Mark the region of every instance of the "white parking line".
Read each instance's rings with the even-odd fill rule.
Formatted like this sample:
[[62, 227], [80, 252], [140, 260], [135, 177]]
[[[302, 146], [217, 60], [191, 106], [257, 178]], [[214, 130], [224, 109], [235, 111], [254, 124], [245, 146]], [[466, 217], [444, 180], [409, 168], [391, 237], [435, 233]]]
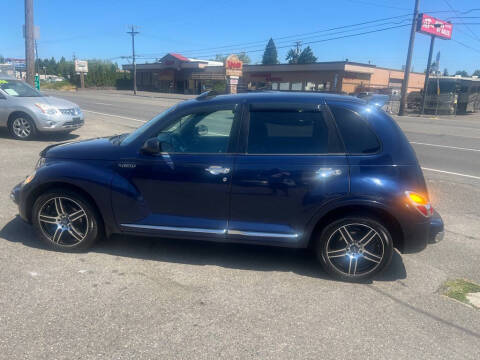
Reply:
[[412, 141], [409, 143], [414, 144], [428, 146], [444, 148], [452, 149], [456, 150], [471, 151], [480, 152], [480, 149], [465, 148], [459, 147], [442, 145], [425, 143], [417, 142], [412, 142]]
[[465, 174], [458, 173], [435, 169], [423, 167], [421, 167], [422, 169], [423, 170], [435, 172], [441, 173], [458, 176], [475, 179], [480, 180], [480, 176], [476, 176]]
[[94, 102], [94, 104], [103, 105], [112, 106], [114, 105], [106, 103], [98, 102]]
[[144, 123], [148, 121], [133, 118], [117, 115], [104, 113], [92, 111], [90, 110], [85, 110], [81, 109], [85, 112], [90, 113], [107, 116], [120, 118], [133, 121]]

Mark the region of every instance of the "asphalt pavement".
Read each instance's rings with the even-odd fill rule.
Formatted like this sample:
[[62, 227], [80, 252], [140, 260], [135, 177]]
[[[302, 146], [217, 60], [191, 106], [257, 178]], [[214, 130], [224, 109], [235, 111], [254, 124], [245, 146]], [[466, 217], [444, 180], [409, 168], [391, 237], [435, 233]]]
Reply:
[[158, 358], [233, 359], [347, 359], [478, 359], [480, 352], [480, 311], [440, 295], [439, 288], [446, 279], [464, 278], [480, 282], [480, 117], [471, 116], [439, 119], [404, 117], [397, 120], [414, 146], [426, 177], [434, 206], [442, 215], [446, 224], [445, 240], [417, 254], [403, 255], [396, 253], [389, 269], [369, 284], [350, 284], [331, 280], [319, 267], [310, 253], [286, 249], [119, 236], [101, 242], [88, 253], [72, 254], [48, 251], [35, 237], [31, 228], [16, 217], [17, 208], [9, 199], [10, 189], [32, 171], [40, 150], [52, 143], [131, 131], [160, 112], [182, 100], [183, 96], [135, 97], [121, 92], [86, 91], [74, 93], [54, 93], [79, 104], [86, 113], [86, 125], [67, 137], [45, 136], [35, 141], [23, 142], [12, 140], [5, 131], [0, 132], [0, 272], [0, 359], [154, 359]]

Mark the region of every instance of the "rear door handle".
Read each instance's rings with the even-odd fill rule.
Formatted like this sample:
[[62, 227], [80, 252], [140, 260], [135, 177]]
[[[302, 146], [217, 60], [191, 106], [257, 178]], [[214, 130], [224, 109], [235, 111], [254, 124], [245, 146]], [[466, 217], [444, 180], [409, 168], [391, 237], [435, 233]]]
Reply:
[[225, 168], [221, 166], [213, 165], [205, 169], [208, 172], [213, 175], [219, 175], [223, 174], [224, 175], [229, 173], [230, 172], [230, 168]]

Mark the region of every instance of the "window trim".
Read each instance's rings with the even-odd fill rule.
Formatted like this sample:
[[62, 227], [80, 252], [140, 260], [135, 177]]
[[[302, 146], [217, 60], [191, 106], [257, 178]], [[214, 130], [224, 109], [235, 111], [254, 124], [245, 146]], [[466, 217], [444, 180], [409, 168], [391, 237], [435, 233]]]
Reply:
[[[239, 135], [241, 138], [241, 145], [239, 148], [239, 154], [247, 156], [289, 156], [293, 157], [304, 156], [316, 157], [321, 156], [345, 156], [347, 155], [343, 140], [340, 135], [332, 116], [329, 112], [329, 110], [325, 103], [275, 103], [250, 103], [245, 106], [245, 114], [243, 122], [242, 131]], [[301, 153], [297, 154], [287, 153], [248, 153], [248, 147], [250, 124], [250, 115], [252, 111], [252, 107], [254, 112], [255, 108], [265, 110], [276, 110], [280, 111], [289, 109], [294, 110], [298, 110], [298, 108], [307, 108], [311, 111], [319, 112], [323, 114], [327, 127], [334, 132], [339, 142], [340, 147], [343, 149], [343, 152], [331, 153]]]
[[363, 156], [370, 156], [377, 155], [383, 153], [383, 143], [378, 135], [366, 118], [359, 113], [359, 112], [347, 107], [342, 107], [338, 105], [333, 104], [334, 108], [336, 106], [346, 110], [352, 112], [360, 118], [362, 122], [363, 122], [376, 138], [379, 145], [379, 149], [377, 152], [365, 153], [349, 153], [345, 141], [341, 132], [338, 126], [336, 118], [333, 113], [331, 109], [332, 104], [327, 104], [328, 110], [337, 130], [338, 135], [342, 142], [345, 152], [346, 156], [356, 156], [354, 157]]
[[[239, 141], [238, 140], [239, 126], [243, 121], [244, 104], [240, 103], [229, 103], [225, 104], [217, 104], [208, 106], [196, 107], [192, 109], [181, 111], [177, 114], [173, 113], [169, 115], [173, 118], [169, 118], [161, 127], [152, 132], [157, 134], [167, 127], [171, 125], [175, 120], [193, 113], [205, 111], [209, 108], [215, 109], [215, 111], [227, 110], [231, 107], [233, 108], [237, 107], [233, 120], [226, 152], [218, 153], [220, 152], [159, 152], [158, 154], [150, 155], [149, 156], [154, 158], [169, 155], [233, 155], [237, 154], [236, 149], [238, 146]], [[152, 137], [151, 134], [145, 137], [148, 139]], [[137, 153], [141, 154], [140, 148]], [[143, 140], [144, 143], [147, 140]]]

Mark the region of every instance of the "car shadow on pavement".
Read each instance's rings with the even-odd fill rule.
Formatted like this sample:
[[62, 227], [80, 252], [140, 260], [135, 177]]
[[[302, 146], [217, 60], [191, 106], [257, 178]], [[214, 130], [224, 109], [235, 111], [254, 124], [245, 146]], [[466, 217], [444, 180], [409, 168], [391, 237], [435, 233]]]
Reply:
[[[74, 133], [40, 133], [31, 141], [57, 141], [61, 142], [66, 141], [70, 141], [75, 139], [79, 137], [79, 135]], [[8, 130], [8, 129], [4, 128], [0, 129], [0, 138], [10, 139], [14, 140], [13, 139]]]
[[[213, 265], [233, 269], [260, 271], [271, 271], [292, 272], [299, 275], [328, 280], [333, 280], [330, 276], [324, 272], [316, 260], [313, 252], [307, 250], [253, 245], [187, 240], [132, 236], [115, 235], [101, 241], [89, 251], [116, 256], [156, 261], [195, 265]], [[17, 216], [4, 226], [0, 231], [0, 238], [13, 242], [22, 243], [26, 246], [41, 249], [48, 249], [37, 237], [31, 226], [25, 223]], [[403, 279], [407, 276], [405, 266], [399, 253], [395, 250], [391, 264], [385, 272], [376, 276], [373, 280], [380, 281], [393, 281]]]

